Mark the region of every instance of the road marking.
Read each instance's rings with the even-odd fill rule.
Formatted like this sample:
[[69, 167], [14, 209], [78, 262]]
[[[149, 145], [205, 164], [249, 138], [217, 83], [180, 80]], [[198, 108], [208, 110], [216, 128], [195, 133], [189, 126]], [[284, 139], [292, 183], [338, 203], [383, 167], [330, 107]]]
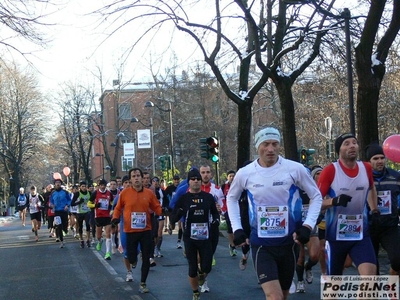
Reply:
[[109, 265], [96, 249], [91, 250], [93, 251], [96, 256], [103, 265], [111, 275], [118, 275], [118, 274], [113, 267]]

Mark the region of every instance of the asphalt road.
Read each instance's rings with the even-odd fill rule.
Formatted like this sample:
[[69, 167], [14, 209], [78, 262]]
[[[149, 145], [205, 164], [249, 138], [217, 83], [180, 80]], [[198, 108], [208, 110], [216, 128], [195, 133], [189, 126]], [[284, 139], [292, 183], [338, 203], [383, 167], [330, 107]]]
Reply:
[[[141, 295], [138, 291], [141, 262], [139, 261], [137, 268], [133, 270], [134, 282], [125, 282], [126, 271], [122, 261], [122, 255], [118, 252], [108, 261], [104, 260], [105, 248], [105, 242], [101, 251], [96, 251], [94, 247], [81, 249], [77, 240], [68, 234], [65, 238], [66, 242], [65, 248], [60, 249], [54, 238], [48, 238], [47, 225], [39, 233], [40, 241], [36, 243], [28, 221], [26, 227], [21, 226], [20, 219], [7, 218], [0, 218], [0, 299], [19, 299], [40, 300], [53, 299], [61, 300], [68, 299], [155, 299], [165, 300], [192, 299], [192, 293], [187, 278], [188, 266], [181, 250], [176, 249], [177, 231], [170, 235], [164, 235], [162, 250], [164, 257], [156, 259], [157, 266], [151, 268], [147, 282], [150, 293]], [[208, 278], [209, 293], [202, 294], [200, 299], [226, 300], [265, 299], [261, 288], [258, 284], [251, 261], [245, 271], [241, 271], [238, 266], [241, 255], [230, 257], [227, 240], [222, 233], [215, 256], [216, 264]], [[313, 269], [314, 275], [314, 282], [306, 287], [306, 294], [291, 294], [289, 299], [320, 299], [320, 269], [316, 265]], [[350, 274], [356, 274], [355, 269], [351, 268], [345, 271]], [[381, 261], [384, 267], [386, 261]]]

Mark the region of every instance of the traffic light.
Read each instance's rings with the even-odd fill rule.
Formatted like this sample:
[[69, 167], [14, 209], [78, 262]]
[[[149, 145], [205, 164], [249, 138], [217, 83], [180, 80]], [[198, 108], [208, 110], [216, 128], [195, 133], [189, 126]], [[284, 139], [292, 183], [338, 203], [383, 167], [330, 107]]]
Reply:
[[302, 148], [299, 152], [300, 152], [299, 159], [300, 163], [304, 165], [307, 163], [307, 154], [306, 149]]
[[218, 157], [219, 149], [219, 142], [217, 138], [213, 136], [214, 137], [204, 138], [200, 138], [200, 143], [201, 157], [212, 160], [213, 162], [217, 163], [219, 160], [219, 155]]
[[167, 169], [167, 161], [165, 156], [161, 156], [157, 159], [159, 159], [161, 168], [162, 171], [166, 171]]
[[167, 156], [163, 156], [165, 157], [164, 160], [166, 164], [166, 169], [169, 170], [172, 168], [172, 160], [171, 155], [165, 155]]
[[306, 165], [309, 166], [313, 165], [314, 163], [313, 153], [314, 154], [316, 153], [315, 149], [307, 149], [306, 152]]

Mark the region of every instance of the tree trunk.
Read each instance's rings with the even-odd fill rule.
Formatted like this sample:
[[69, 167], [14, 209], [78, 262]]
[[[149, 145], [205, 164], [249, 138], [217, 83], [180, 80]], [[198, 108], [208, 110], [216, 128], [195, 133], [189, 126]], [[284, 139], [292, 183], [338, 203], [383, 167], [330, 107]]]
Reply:
[[252, 158], [250, 156], [250, 147], [252, 123], [252, 101], [243, 101], [242, 104], [238, 105], [238, 138], [237, 145], [238, 149], [237, 154], [237, 169], [243, 166], [244, 162]]
[[276, 77], [274, 78], [274, 82], [278, 92], [280, 101], [282, 116], [282, 128], [281, 132], [285, 154], [285, 157], [294, 161], [298, 161], [296, 132], [295, 119], [295, 114], [293, 98], [291, 87], [292, 87], [292, 83], [289, 77]]

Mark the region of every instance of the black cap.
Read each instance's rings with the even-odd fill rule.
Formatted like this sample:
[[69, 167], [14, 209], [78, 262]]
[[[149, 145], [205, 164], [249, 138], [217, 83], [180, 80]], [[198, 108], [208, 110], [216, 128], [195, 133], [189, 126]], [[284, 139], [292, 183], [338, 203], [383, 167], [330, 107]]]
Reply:
[[383, 148], [377, 143], [373, 143], [369, 145], [368, 145], [366, 149], [366, 158], [369, 162], [370, 161], [372, 157], [378, 154], [385, 155], [383, 151]]
[[356, 138], [354, 134], [350, 133], [345, 133], [341, 135], [335, 140], [335, 151], [338, 155], [341, 146], [344, 141], [345, 140], [349, 138]]
[[107, 181], [105, 179], [101, 179], [98, 184], [101, 185], [107, 185]]
[[86, 185], [87, 185], [86, 181], [83, 180], [79, 182], [79, 186]]
[[198, 169], [196, 168], [191, 169], [188, 173], [187, 182], [189, 182], [190, 178], [194, 178], [192, 177], [199, 178], [201, 181], [201, 175]]
[[174, 175], [173, 178], [173, 180], [179, 180], [180, 178], [180, 176], [178, 175]]

